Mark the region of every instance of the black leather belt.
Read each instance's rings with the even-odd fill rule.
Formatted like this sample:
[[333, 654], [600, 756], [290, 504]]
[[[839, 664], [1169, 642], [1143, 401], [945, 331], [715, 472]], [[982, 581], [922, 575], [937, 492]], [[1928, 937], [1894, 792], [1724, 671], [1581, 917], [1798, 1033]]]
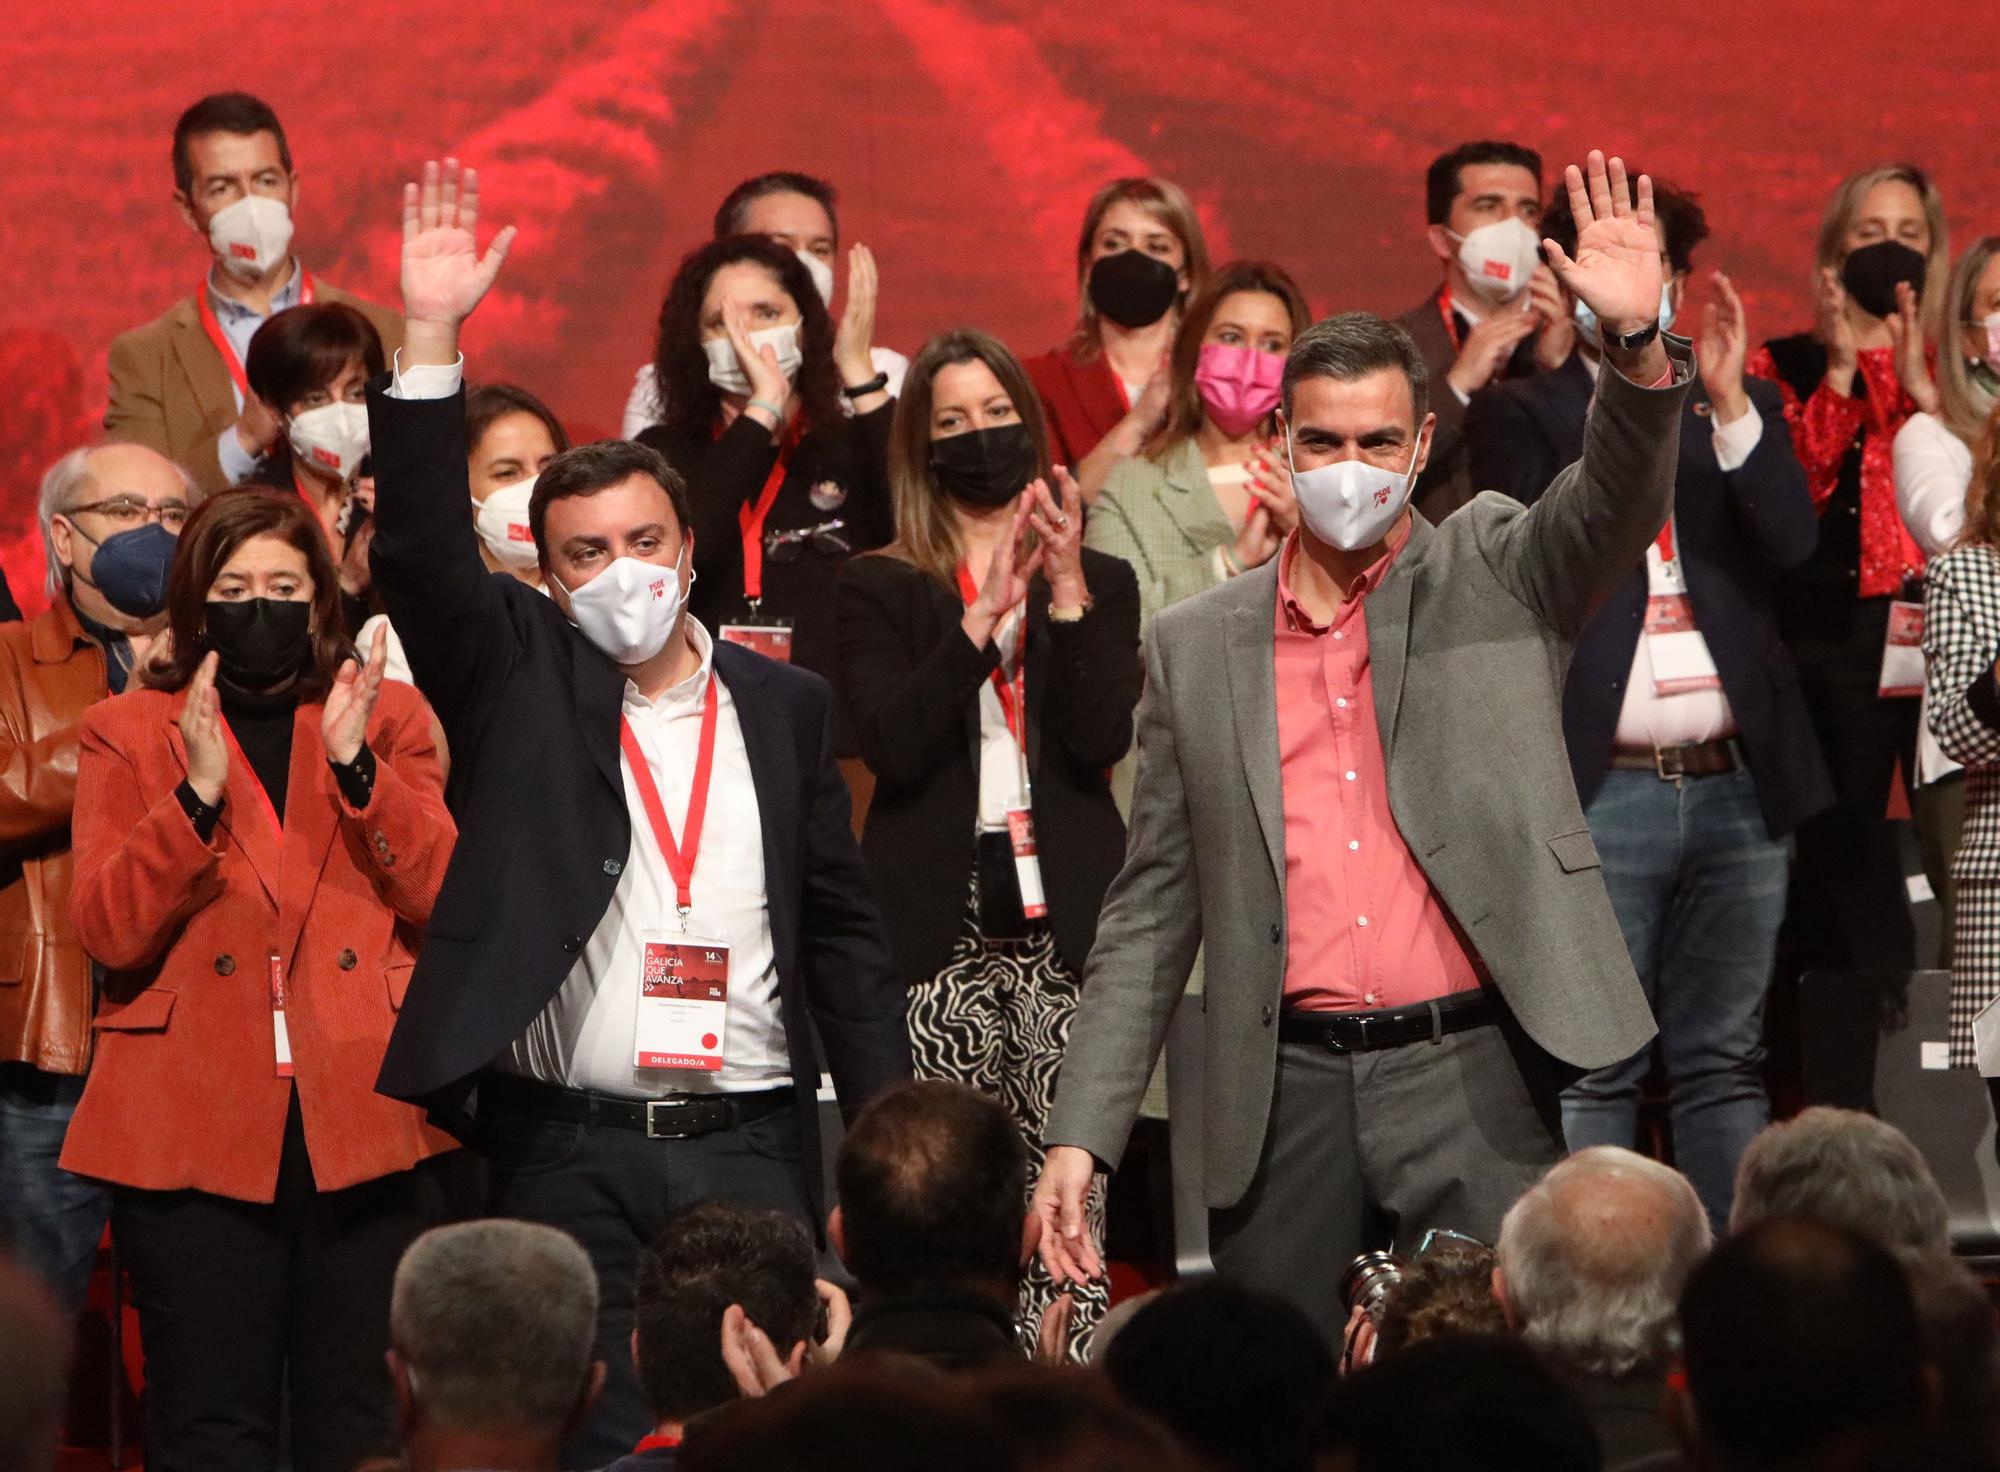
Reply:
[[1654, 749], [1650, 751], [1613, 751], [1608, 764], [1611, 769], [1653, 771], [1662, 781], [1685, 777], [1703, 777], [1731, 773], [1744, 765], [1739, 743], [1733, 737], [1720, 740]]
[[791, 1088], [728, 1094], [676, 1095], [650, 1100], [624, 1099], [502, 1074], [482, 1074], [478, 1088], [478, 1109], [543, 1119], [630, 1130], [652, 1139], [688, 1139], [740, 1126], [790, 1107], [795, 1100]]
[[1496, 1022], [1501, 1008], [1484, 990], [1457, 994], [1399, 1008], [1364, 1011], [1319, 1012], [1287, 1011], [1280, 1018], [1279, 1035], [1282, 1042], [1321, 1045], [1337, 1053], [1363, 1052], [1421, 1042], [1434, 1042], [1447, 1035]]

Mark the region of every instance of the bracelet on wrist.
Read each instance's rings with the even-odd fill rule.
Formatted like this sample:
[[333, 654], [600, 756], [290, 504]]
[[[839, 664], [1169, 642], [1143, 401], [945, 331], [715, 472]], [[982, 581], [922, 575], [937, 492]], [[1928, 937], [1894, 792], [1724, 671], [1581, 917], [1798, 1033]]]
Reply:
[[889, 374], [885, 371], [878, 371], [875, 376], [858, 385], [843, 385], [842, 394], [852, 400], [885, 390], [889, 384]]
[[760, 408], [771, 414], [778, 423], [782, 424], [786, 412], [784, 406], [761, 398], [751, 398], [746, 405], [746, 409]]

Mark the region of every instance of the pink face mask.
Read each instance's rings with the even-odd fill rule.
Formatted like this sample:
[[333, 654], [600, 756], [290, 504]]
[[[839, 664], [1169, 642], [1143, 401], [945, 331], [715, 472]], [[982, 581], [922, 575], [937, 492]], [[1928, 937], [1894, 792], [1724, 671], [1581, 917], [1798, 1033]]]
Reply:
[[1278, 405], [1285, 356], [1249, 348], [1212, 343], [1202, 346], [1194, 379], [1208, 414], [1225, 434], [1237, 439], [1251, 432]]

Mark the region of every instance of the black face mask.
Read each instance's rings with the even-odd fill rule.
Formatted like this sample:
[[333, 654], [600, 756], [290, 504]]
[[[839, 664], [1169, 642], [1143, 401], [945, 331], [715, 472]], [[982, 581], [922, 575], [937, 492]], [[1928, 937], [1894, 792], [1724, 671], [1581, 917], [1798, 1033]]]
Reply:
[[958, 434], [932, 442], [930, 468], [942, 487], [967, 504], [982, 507], [1002, 506], [1019, 494], [1034, 476], [1037, 459], [1033, 439], [1025, 425], [1015, 422]]
[[1156, 323], [1174, 303], [1180, 291], [1177, 270], [1159, 258], [1137, 250], [1127, 250], [1099, 258], [1090, 269], [1087, 285], [1089, 299], [1100, 314], [1123, 327], [1135, 329]]
[[1866, 312], [1879, 318], [1888, 316], [1897, 311], [1896, 289], [1901, 282], [1909, 282], [1920, 294], [1926, 273], [1926, 258], [1913, 248], [1896, 241], [1881, 241], [1854, 250], [1846, 258], [1841, 270], [1841, 281], [1849, 296]]
[[218, 674], [223, 680], [240, 689], [256, 692], [273, 688], [299, 672], [308, 652], [311, 604], [301, 601], [256, 598], [232, 602], [212, 601], [205, 604], [206, 630], [203, 643], [218, 654]]

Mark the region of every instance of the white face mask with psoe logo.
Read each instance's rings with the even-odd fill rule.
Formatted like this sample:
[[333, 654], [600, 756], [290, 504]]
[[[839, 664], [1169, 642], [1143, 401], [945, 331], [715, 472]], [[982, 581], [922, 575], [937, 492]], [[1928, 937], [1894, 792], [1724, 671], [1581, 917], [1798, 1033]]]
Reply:
[[[711, 382], [725, 393], [748, 396], [753, 390], [730, 338], [725, 334], [705, 341], [702, 345], [708, 361], [708, 376]], [[763, 347], [770, 346], [774, 351], [779, 369], [788, 380], [793, 380], [802, 361], [799, 337], [801, 323], [789, 323], [774, 327], [754, 330], [747, 335], [752, 352], [760, 352]]]
[[1409, 469], [1402, 471], [1381, 468], [1362, 460], [1345, 460], [1302, 472], [1293, 467], [1290, 425], [1286, 429], [1287, 460], [1301, 517], [1316, 537], [1346, 552], [1375, 545], [1386, 534], [1411, 498], [1422, 441], [1421, 430], [1413, 447]]
[[288, 425], [288, 438], [295, 455], [315, 472], [350, 481], [370, 448], [369, 421], [365, 405], [339, 401], [296, 414]]
[[208, 230], [212, 250], [225, 271], [244, 281], [257, 281], [287, 255], [294, 231], [288, 206], [281, 200], [258, 194], [247, 194], [212, 215]]
[[536, 566], [539, 560], [529, 517], [529, 503], [538, 476], [530, 476], [520, 481], [497, 487], [483, 501], [473, 500], [475, 527], [490, 555], [505, 568], [524, 570]]
[[687, 553], [684, 545], [681, 556], [672, 567], [623, 556], [575, 591], [564, 588], [569, 597], [571, 618], [583, 635], [615, 664], [628, 668], [645, 663], [664, 648], [682, 611], [684, 599], [679, 574]]
[[1500, 304], [1515, 300], [1529, 288], [1534, 271], [1540, 263], [1540, 242], [1536, 232], [1516, 216], [1484, 224], [1462, 237], [1453, 236], [1459, 240], [1458, 259], [1473, 290], [1489, 302]]

